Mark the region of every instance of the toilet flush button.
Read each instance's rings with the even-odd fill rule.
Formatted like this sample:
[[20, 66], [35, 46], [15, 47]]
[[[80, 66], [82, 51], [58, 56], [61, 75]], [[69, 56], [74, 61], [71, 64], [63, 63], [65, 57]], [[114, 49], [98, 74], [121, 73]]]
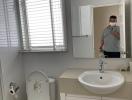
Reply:
[[41, 82], [40, 81], [36, 81], [34, 85], [34, 90], [42, 89], [41, 88]]

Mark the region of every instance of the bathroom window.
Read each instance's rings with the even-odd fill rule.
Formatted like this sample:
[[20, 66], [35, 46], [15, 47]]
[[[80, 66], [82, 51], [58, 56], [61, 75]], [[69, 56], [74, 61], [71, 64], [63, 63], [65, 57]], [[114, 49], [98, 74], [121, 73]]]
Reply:
[[22, 44], [23, 50], [27, 50], [32, 51], [34, 50], [39, 51], [64, 51], [66, 50], [66, 46], [65, 41], [63, 17], [62, 8], [62, 0], [19, 0], [19, 7], [21, 24], [22, 40]]

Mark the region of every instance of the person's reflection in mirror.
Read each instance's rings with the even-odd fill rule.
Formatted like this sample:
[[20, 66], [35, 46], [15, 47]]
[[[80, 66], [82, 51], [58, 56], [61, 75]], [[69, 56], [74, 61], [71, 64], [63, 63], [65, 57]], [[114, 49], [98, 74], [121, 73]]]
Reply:
[[104, 30], [102, 34], [101, 42], [100, 51], [102, 51], [104, 54], [106, 58], [120, 58], [120, 28], [121, 27], [117, 26], [117, 17], [113, 15], [111, 17], [110, 15], [109, 24]]

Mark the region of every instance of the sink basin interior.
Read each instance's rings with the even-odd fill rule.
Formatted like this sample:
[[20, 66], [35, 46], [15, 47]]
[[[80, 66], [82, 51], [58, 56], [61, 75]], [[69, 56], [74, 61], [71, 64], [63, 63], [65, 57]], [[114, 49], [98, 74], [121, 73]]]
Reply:
[[97, 73], [93, 72], [86, 72], [87, 75], [82, 78], [83, 81], [88, 84], [100, 86], [104, 87], [107, 86], [114, 85], [114, 84], [118, 85], [119, 84], [116, 82], [121, 81], [123, 82], [123, 77], [120, 76], [122, 75], [116, 72], [106, 72], [102, 73], [96, 72]]
[[114, 92], [120, 88], [123, 84], [125, 80], [124, 81], [124, 76], [118, 72], [112, 71], [106, 71], [103, 73], [101, 73], [97, 71], [87, 71], [83, 73], [79, 76], [79, 78], [78, 79], [81, 84], [88, 90], [94, 93], [99, 94], [108, 94]]

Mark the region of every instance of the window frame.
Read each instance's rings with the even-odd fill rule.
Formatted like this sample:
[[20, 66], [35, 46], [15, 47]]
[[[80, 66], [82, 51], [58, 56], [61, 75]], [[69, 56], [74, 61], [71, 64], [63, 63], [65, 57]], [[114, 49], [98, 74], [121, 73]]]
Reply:
[[[65, 8], [65, 0], [60, 0], [61, 2], [62, 10], [61, 8], [62, 14], [62, 19], [63, 29], [64, 47], [63, 45], [64, 49], [58, 49], [60, 50], [55, 49], [55, 44], [54, 44], [55, 42], [53, 42], [53, 47], [49, 46], [48, 45], [46, 49], [46, 46], [42, 47], [41, 45], [40, 48], [36, 48], [32, 49], [32, 46], [31, 48], [29, 39], [28, 26], [28, 22], [26, 8], [25, 0], [21, 0], [22, 3], [23, 2], [22, 8], [24, 8], [24, 12], [23, 10], [24, 16], [23, 14], [24, 18], [24, 29], [25, 33], [22, 33], [22, 28], [21, 19], [19, 3], [20, 1], [18, 0], [16, 0], [16, 5], [17, 5], [16, 7], [18, 20], [18, 24], [20, 36], [20, 45], [21, 47], [19, 51], [22, 52], [67, 52], [67, 42], [66, 27], [66, 23]], [[27, 49], [24, 48], [23, 34], [27, 37], [25, 38], [27, 42], [26, 43], [26, 47]], [[54, 36], [54, 32], [52, 32], [53, 36], [53, 38], [55, 38]], [[51, 5], [51, 0], [49, 0], [50, 4], [51, 7]], [[52, 11], [52, 10], [50, 6], [51, 11], [52, 14]], [[51, 18], [52, 17], [52, 15], [51, 13]], [[52, 27], [53, 29], [53, 24]], [[51, 19], [52, 20], [53, 20], [52, 18]], [[54, 39], [52, 40], [54, 41]]]

